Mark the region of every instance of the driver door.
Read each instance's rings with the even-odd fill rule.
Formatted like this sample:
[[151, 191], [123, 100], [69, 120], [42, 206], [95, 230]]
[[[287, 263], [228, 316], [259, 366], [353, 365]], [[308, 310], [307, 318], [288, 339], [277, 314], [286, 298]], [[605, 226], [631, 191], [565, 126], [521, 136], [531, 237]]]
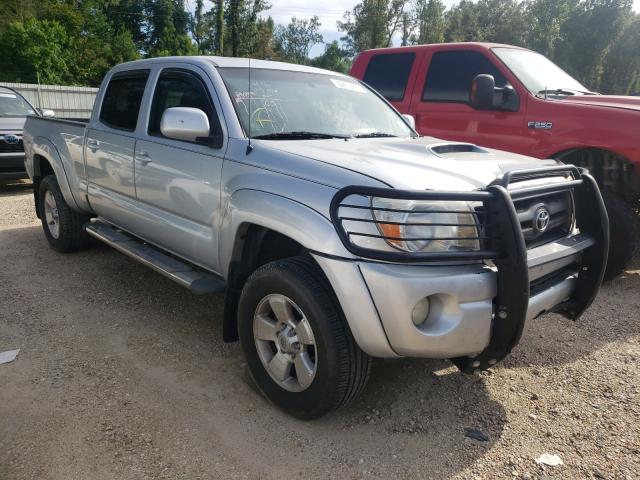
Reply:
[[517, 151], [522, 148], [522, 139], [526, 96], [518, 92], [519, 100], [519, 111], [502, 111], [498, 109], [482, 111], [474, 109], [469, 103], [469, 95], [472, 83], [476, 76], [482, 74], [493, 75], [498, 88], [510, 83], [505, 75], [482, 51], [466, 50], [438, 50], [422, 63], [412, 98], [411, 112], [415, 115], [417, 129], [421, 134], [449, 140], [474, 143], [482, 146], [511, 151]]
[[[220, 108], [210, 93], [214, 91], [205, 73], [196, 68], [182, 65], [163, 69], [158, 74], [151, 102], [146, 129], [135, 144], [135, 186], [138, 203], [143, 212], [140, 216], [140, 236], [161, 247], [206, 268], [217, 271], [218, 265], [218, 230], [221, 174], [227, 137], [222, 134], [222, 124], [218, 115]], [[163, 135], [160, 128], [162, 116], [165, 110], [173, 107], [186, 107], [197, 108], [205, 112], [209, 120], [210, 135], [221, 135], [225, 138], [220, 149], [199, 143], [168, 138]]]

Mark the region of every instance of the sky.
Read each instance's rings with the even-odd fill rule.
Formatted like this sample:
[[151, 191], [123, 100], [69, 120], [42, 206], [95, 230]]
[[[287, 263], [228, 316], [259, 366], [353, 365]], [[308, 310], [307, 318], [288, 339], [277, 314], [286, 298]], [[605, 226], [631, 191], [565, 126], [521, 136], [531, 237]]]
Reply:
[[[309, 0], [273, 0], [270, 2], [272, 6], [265, 14], [272, 16], [277, 24], [286, 24], [290, 22], [291, 17], [306, 18], [316, 15], [319, 17], [321, 25], [320, 32], [323, 36], [325, 43], [329, 43], [340, 38], [345, 33], [337, 31], [336, 22], [342, 19], [345, 11], [351, 10], [360, 0], [322, 0], [322, 2], [309, 2]], [[314, 57], [324, 52], [324, 47], [321, 43], [313, 47], [310, 53], [310, 57]], [[447, 7], [459, 2], [456, 0], [442, 0]], [[634, 7], [636, 11], [640, 11], [640, 0], [634, 0]], [[195, 4], [195, 0], [187, 0], [191, 10]], [[211, 7], [211, 2], [207, 2], [205, 6], [207, 9]], [[320, 4], [320, 6], [312, 6], [312, 4]]]

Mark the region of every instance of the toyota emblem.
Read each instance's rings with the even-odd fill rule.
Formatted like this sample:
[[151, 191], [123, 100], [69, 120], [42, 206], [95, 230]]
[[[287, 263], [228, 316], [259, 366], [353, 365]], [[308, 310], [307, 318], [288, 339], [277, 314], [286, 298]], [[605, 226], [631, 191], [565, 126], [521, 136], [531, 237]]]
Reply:
[[541, 206], [536, 209], [535, 213], [533, 225], [536, 232], [540, 234], [545, 232], [549, 226], [550, 220], [550, 213], [546, 206]]

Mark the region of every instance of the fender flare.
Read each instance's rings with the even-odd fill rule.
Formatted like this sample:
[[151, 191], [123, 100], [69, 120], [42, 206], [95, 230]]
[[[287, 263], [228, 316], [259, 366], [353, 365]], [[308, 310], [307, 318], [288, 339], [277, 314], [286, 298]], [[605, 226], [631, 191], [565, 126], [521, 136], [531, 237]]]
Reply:
[[34, 137], [32, 148], [33, 160], [33, 177], [41, 176], [39, 171], [37, 171], [37, 165], [34, 159], [36, 155], [43, 157], [51, 166], [53, 170], [64, 198], [68, 205], [73, 209], [79, 211], [81, 210], [74, 197], [69, 183], [61, 156], [54, 144], [44, 137]]
[[[382, 357], [397, 357], [389, 344], [369, 291], [356, 263], [348, 260], [358, 259], [344, 247], [332, 223], [327, 216], [307, 205], [287, 197], [265, 191], [246, 188], [235, 191], [231, 196], [224, 210], [226, 214], [222, 221], [220, 245], [220, 255], [223, 277], [229, 281], [230, 264], [242, 253], [236, 246], [246, 230], [245, 225], [250, 224], [273, 230], [294, 240], [310, 252], [326, 276], [339, 301], [350, 329], [358, 345], [370, 355]], [[223, 326], [223, 336], [226, 342], [237, 339], [236, 320], [236, 304], [238, 297], [228, 290], [225, 299], [225, 314]], [[328, 263], [333, 263], [339, 268], [329, 268]], [[342, 288], [335, 289], [342, 282]]]
[[224, 209], [225, 214], [221, 222], [221, 233], [219, 249], [220, 263], [223, 277], [227, 278], [230, 263], [233, 258], [236, 242], [244, 224], [252, 224], [273, 230], [294, 240], [308, 250], [326, 255], [347, 258], [354, 258], [352, 254], [348, 252], [340, 240], [332, 223], [328, 218], [316, 210], [296, 200], [266, 191], [246, 188], [237, 190], [230, 196]]

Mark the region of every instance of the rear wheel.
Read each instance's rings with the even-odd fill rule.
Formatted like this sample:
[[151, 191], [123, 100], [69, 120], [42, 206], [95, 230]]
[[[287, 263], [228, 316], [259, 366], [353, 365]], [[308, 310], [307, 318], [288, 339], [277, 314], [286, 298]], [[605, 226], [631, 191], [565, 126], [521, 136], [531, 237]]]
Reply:
[[63, 253], [73, 252], [81, 249], [87, 244], [88, 236], [84, 230], [84, 224], [89, 221], [89, 217], [72, 210], [65, 201], [55, 176], [50, 174], [42, 179], [38, 191], [39, 210], [45, 235], [50, 245], [56, 250]]
[[353, 400], [363, 388], [368, 378], [371, 360], [356, 344], [344, 319], [341, 309], [321, 271], [310, 257], [297, 257], [272, 262], [258, 269], [248, 280], [241, 294], [238, 317], [240, 339], [251, 375], [262, 393], [277, 406], [298, 419], [311, 419], [319, 417]]

